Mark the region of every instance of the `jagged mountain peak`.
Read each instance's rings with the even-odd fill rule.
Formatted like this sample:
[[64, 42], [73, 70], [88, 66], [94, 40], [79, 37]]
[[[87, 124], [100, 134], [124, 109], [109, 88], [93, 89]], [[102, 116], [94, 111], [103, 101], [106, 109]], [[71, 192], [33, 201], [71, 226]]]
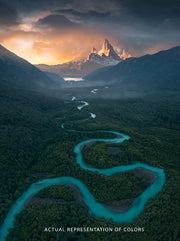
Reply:
[[119, 61], [121, 60], [117, 53], [115, 51], [113, 47], [110, 43], [107, 38], [106, 38], [103, 43], [102, 48], [98, 53], [100, 56], [104, 56], [109, 57], [115, 60]]
[[44, 65], [39, 65], [37, 66], [40, 70], [55, 73], [61, 75], [65, 75], [82, 76], [86, 75], [98, 69], [106, 66], [115, 65], [119, 63], [123, 60], [129, 57], [122, 49], [119, 49], [120, 52], [116, 52], [111, 44], [107, 38], [103, 41], [102, 48], [99, 52], [93, 45], [91, 51], [87, 58], [85, 60], [73, 61], [62, 64], [52, 66]]
[[91, 50], [91, 53], [93, 53], [97, 54], [97, 50], [94, 46]]
[[[163, 90], [174, 91], [180, 90], [180, 47], [178, 46], [167, 50], [164, 50], [154, 54], [149, 54], [139, 57], [134, 58], [130, 58], [126, 60], [121, 62], [115, 66], [111, 66], [101, 69], [97, 70], [85, 77], [85, 81], [93, 81], [99, 83], [106, 84], [110, 84], [120, 86], [122, 89], [140, 91], [156, 91]], [[123, 50], [122, 55], [126, 53]]]
[[109, 42], [108, 39], [104, 39], [106, 40], [103, 42], [102, 48], [102, 52], [107, 56], [109, 56], [110, 51], [114, 50], [112, 46]]
[[121, 59], [118, 55], [113, 48], [113, 47], [110, 43], [106, 37], [102, 45], [102, 49], [99, 51], [97, 51], [97, 49], [93, 47], [90, 54], [89, 55], [87, 60], [91, 62], [98, 63], [96, 64], [101, 64], [103, 66], [114, 65], [120, 62], [121, 60]]

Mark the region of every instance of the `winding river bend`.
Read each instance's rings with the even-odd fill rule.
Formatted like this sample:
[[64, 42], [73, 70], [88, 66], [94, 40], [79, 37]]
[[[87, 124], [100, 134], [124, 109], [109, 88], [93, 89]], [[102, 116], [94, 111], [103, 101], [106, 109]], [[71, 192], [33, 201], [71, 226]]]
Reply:
[[[15, 215], [19, 213], [23, 210], [25, 202], [30, 198], [41, 190], [49, 186], [60, 184], [73, 184], [77, 186], [80, 190], [82, 194], [84, 203], [89, 207], [89, 213], [99, 217], [111, 218], [114, 222], [119, 223], [123, 222], [128, 223], [132, 222], [139, 214], [143, 212], [145, 205], [149, 199], [153, 197], [162, 189], [165, 182], [165, 177], [164, 170], [159, 168], [140, 163], [136, 163], [131, 165], [121, 166], [117, 166], [112, 168], [104, 169], [100, 169], [89, 167], [84, 163], [81, 151], [84, 145], [91, 142], [99, 141], [115, 143], [121, 143], [124, 141], [129, 139], [130, 137], [122, 133], [114, 131], [106, 131], [101, 130], [100, 132], [109, 132], [115, 134], [115, 138], [110, 139], [106, 139], [96, 138], [87, 140], [79, 143], [74, 147], [74, 151], [76, 155], [76, 161], [83, 169], [88, 170], [94, 172], [98, 172], [104, 175], [110, 176], [116, 173], [128, 171], [137, 168], [144, 168], [153, 172], [157, 175], [156, 179], [144, 192], [135, 199], [133, 203], [131, 208], [125, 212], [121, 213], [117, 213], [107, 208], [101, 204], [97, 202], [84, 183], [78, 179], [72, 177], [66, 176], [59, 177], [55, 178], [45, 179], [32, 184], [22, 195], [10, 209], [0, 229], [0, 240], [5, 241], [6, 237], [8, 234], [8, 229], [13, 228], [13, 223], [15, 219]], [[87, 102], [81, 101], [83, 105], [76, 107], [80, 110], [89, 104]], [[60, 126], [64, 129], [64, 123]], [[92, 118], [96, 118], [94, 117], [91, 115]]]

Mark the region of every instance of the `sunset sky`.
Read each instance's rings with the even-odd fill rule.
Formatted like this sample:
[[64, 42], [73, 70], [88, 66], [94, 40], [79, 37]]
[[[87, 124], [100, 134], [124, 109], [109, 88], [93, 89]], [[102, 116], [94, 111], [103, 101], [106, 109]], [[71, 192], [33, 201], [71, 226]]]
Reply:
[[154, 53], [162, 49], [167, 49], [174, 46], [180, 45], [180, 0], [82, 0], [0, 0], [0, 44], [34, 64], [43, 63], [52, 64], [56, 64], [87, 57], [87, 56], [93, 46], [100, 50], [103, 41], [106, 37], [117, 48], [124, 48], [134, 56], [138, 56], [150, 53]]

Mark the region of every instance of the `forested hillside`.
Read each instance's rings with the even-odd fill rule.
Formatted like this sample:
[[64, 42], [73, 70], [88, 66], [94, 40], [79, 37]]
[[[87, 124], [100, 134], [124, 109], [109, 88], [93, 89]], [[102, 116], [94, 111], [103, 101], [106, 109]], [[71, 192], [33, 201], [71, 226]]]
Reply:
[[[9, 209], [13, 204], [32, 183], [42, 179], [60, 176], [70, 176], [78, 178], [85, 183], [97, 201], [112, 206], [116, 207], [139, 195], [150, 183], [146, 178], [137, 177], [134, 172], [128, 172], [107, 177], [101, 174], [85, 171], [77, 165], [73, 148], [80, 141], [95, 137], [107, 138], [114, 136], [109, 133], [91, 133], [85, 132], [73, 133], [61, 128], [61, 123], [65, 122], [66, 127], [84, 131], [89, 130], [115, 130], [129, 135], [131, 139], [121, 144], [95, 143], [91, 146], [83, 149], [84, 160], [91, 165], [102, 168], [119, 165], [125, 165], [131, 163], [140, 162], [163, 168], [167, 179], [163, 190], [154, 198], [147, 203], [145, 210], [133, 223], [119, 225], [110, 220], [99, 218], [89, 214], [81, 199], [78, 195], [78, 191], [71, 187], [66, 188], [53, 186], [40, 192], [34, 199], [30, 200], [25, 209], [16, 217], [15, 228], [10, 231], [7, 240], [11, 241], [30, 240], [37, 241], [42, 240], [46, 241], [53, 240], [120, 240], [145, 240], [149, 241], [156, 240], [171, 241], [178, 240], [179, 209], [178, 205], [179, 191], [179, 169], [178, 165], [179, 149], [179, 128], [180, 112], [178, 95], [174, 94], [157, 95], [138, 98], [120, 100], [97, 100], [88, 100], [90, 105], [86, 107], [88, 111], [77, 111], [77, 103], [50, 98], [31, 92], [25, 92], [9, 89], [3, 89], [0, 94], [0, 121], [1, 139], [0, 143], [1, 155], [1, 206], [0, 211], [2, 223]], [[99, 227], [144, 227], [145, 232], [115, 233], [98, 232], [72, 233], [54, 232], [48, 233], [44, 232], [44, 228], [49, 226], [62, 227], [82, 226]], [[89, 111], [97, 114], [97, 118], [84, 121]], [[60, 193], [64, 192], [64, 198]], [[120, 152], [114, 154], [115, 150]]]

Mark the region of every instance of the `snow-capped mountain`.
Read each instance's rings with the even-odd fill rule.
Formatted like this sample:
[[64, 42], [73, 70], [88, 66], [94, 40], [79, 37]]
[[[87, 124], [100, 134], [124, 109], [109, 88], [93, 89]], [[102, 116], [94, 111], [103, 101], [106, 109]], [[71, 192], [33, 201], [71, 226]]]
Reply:
[[103, 42], [102, 49], [98, 51], [97, 50], [97, 49], [93, 47], [90, 54], [89, 54], [87, 59], [85, 59], [77, 61], [72, 61], [67, 63], [55, 65], [46, 65], [44, 64], [36, 65], [40, 70], [55, 73], [59, 75], [80, 76], [84, 76], [98, 69], [106, 66], [115, 65], [128, 58], [132, 56], [125, 51], [126, 50], [121, 50], [117, 53], [107, 39]]
[[100, 64], [104, 66], [112, 65], [116, 65], [117, 64], [123, 60], [124, 60], [127, 58], [132, 57], [131, 55], [124, 50], [121, 51], [119, 55], [116, 52], [113, 47], [106, 38], [102, 46], [102, 49], [99, 51], [97, 51], [97, 49], [93, 47], [91, 51], [91, 52], [88, 57], [88, 61], [93, 62]]
[[133, 56], [130, 54], [124, 49], [121, 50], [120, 48], [118, 52], [117, 50], [118, 54], [118, 56], [122, 59], [120, 60], [124, 60]]
[[113, 85], [117, 87], [119, 86], [121, 89], [137, 91], [150, 91], [157, 91], [161, 90], [166, 91], [180, 91], [180, 45], [167, 50], [164, 50], [152, 55], [149, 54], [139, 57], [130, 58], [120, 62], [120, 63], [115, 66], [109, 66], [95, 71], [84, 77], [86, 83], [88, 84], [94, 82], [94, 85]]

